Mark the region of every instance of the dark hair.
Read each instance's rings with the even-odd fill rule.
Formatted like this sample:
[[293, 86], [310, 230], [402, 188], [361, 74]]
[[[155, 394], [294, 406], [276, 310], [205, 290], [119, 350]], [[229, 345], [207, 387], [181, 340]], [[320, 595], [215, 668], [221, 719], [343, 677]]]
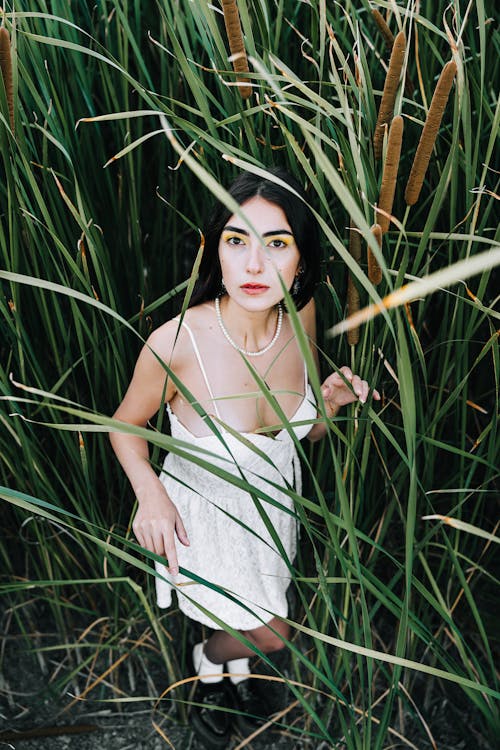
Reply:
[[[287, 172], [280, 167], [267, 170], [269, 174], [281, 180], [291, 187], [298, 196], [285, 187], [265, 178], [246, 172], [240, 174], [230, 186], [228, 192], [240, 206], [255, 196], [259, 196], [280, 207], [284, 212], [293, 234], [300, 256], [300, 266], [301, 270], [299, 290], [291, 295], [298, 310], [304, 307], [311, 298], [320, 276], [320, 253], [317, 221], [306, 203], [306, 195], [300, 184]], [[204, 237], [205, 243], [198, 277], [193, 290], [190, 306], [214, 299], [221, 291], [222, 276], [218, 252], [219, 242], [222, 231], [232, 213], [223, 203], [218, 202], [210, 216]]]

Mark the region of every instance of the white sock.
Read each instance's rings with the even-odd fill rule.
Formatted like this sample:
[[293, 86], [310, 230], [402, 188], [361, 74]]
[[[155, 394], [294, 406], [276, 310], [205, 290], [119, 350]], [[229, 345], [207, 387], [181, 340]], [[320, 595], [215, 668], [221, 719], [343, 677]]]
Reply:
[[222, 680], [223, 665], [211, 662], [205, 655], [204, 650], [205, 641], [197, 644], [193, 647], [193, 664], [197, 674], [201, 677], [200, 681], [203, 683], [215, 683]]
[[235, 685], [245, 680], [250, 673], [249, 662], [249, 658], [240, 658], [238, 659], [231, 660], [226, 663], [227, 670], [230, 674], [230, 681]]

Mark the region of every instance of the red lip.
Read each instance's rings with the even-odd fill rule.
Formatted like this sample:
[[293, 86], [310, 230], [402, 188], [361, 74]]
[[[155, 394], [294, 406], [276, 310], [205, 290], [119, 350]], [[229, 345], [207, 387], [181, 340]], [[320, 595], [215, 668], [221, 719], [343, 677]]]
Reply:
[[256, 284], [248, 283], [240, 286], [242, 289], [259, 290], [264, 290], [269, 288], [268, 286], [260, 284]]

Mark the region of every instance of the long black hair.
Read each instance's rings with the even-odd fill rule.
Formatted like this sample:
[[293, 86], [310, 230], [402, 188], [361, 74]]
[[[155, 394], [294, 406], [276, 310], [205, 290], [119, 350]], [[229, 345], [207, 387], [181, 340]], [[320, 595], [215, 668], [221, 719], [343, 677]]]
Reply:
[[[299, 289], [291, 292], [295, 306], [300, 310], [311, 298], [320, 277], [320, 260], [319, 235], [317, 221], [308, 206], [305, 192], [299, 183], [283, 168], [270, 168], [267, 172], [286, 183], [296, 194], [288, 189], [272, 181], [248, 172], [242, 172], [228, 188], [229, 193], [240, 206], [255, 196], [259, 196], [280, 207], [284, 212], [293, 234], [300, 256], [300, 278]], [[222, 275], [218, 251], [220, 237], [223, 229], [232, 213], [223, 203], [218, 202], [211, 213], [204, 236], [205, 243], [198, 276], [190, 302], [191, 307], [213, 299], [222, 291]]]

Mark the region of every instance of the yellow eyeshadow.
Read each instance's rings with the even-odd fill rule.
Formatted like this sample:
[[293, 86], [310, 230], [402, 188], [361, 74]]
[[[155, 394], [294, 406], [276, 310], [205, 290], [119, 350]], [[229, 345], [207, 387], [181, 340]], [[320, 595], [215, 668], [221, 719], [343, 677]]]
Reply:
[[[269, 235], [263, 238], [265, 245], [268, 245], [272, 242], [278, 240], [287, 246], [294, 244], [295, 240], [293, 236], [289, 235], [283, 235], [277, 234], [275, 235]], [[221, 236], [223, 242], [227, 242], [232, 239], [236, 238], [244, 242], [248, 242], [248, 235], [234, 231], [227, 230], [223, 231]]]
[[276, 240], [280, 240], [282, 242], [287, 245], [291, 245], [295, 242], [294, 237], [289, 235], [274, 235], [264, 238], [266, 239], [266, 243], [269, 243]]
[[229, 240], [230, 239], [235, 237], [239, 239], [246, 240], [246, 235], [238, 233], [239, 232], [229, 231], [224, 231], [222, 234], [222, 240], [225, 242]]

